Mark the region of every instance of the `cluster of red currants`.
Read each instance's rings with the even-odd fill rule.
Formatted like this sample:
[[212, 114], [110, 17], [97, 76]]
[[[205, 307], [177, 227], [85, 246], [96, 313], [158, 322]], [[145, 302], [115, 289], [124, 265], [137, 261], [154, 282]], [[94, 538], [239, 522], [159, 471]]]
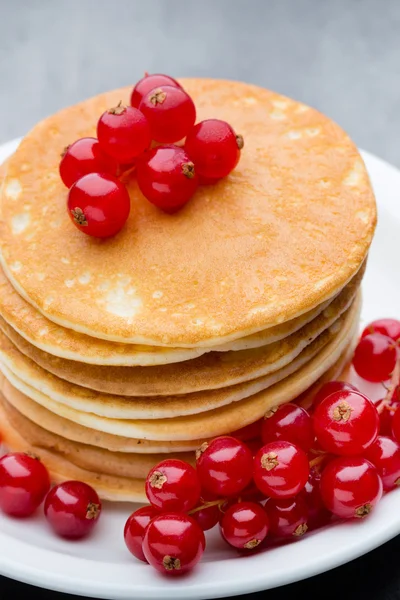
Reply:
[[327, 524], [333, 518], [363, 518], [371, 512], [384, 492], [400, 485], [400, 419], [399, 372], [398, 341], [400, 337], [400, 322], [388, 319], [372, 323], [364, 332], [355, 352], [354, 365], [358, 372], [373, 382], [392, 377], [386, 396], [377, 406], [351, 384], [341, 381], [332, 381], [325, 384], [316, 392], [310, 412], [293, 402], [272, 408], [260, 424], [261, 436], [248, 444], [231, 436], [223, 436], [204, 443], [196, 453], [196, 467], [177, 459], [167, 459], [152, 469], [146, 480], [146, 494], [150, 504], [135, 511], [126, 522], [124, 533], [126, 545], [134, 556], [149, 563], [159, 571], [172, 575], [183, 573], [195, 566], [205, 549], [205, 531], [219, 524], [222, 537], [229, 545], [244, 552], [253, 551], [270, 540], [299, 538], [307, 532]]
[[216, 119], [207, 119], [195, 125], [196, 109], [192, 99], [176, 80], [166, 75], [147, 75], [134, 86], [131, 97], [131, 106], [118, 105], [104, 112], [97, 123], [97, 138], [83, 138], [76, 141], [65, 149], [59, 166], [61, 179], [69, 189], [67, 205], [69, 214], [75, 225], [86, 234], [97, 237], [108, 237], [117, 233], [127, 220], [130, 210], [130, 199], [126, 187], [118, 177], [125, 176], [136, 169], [137, 183], [144, 196], [154, 205], [166, 212], [172, 213], [183, 207], [193, 196], [199, 184], [213, 184], [230, 173], [238, 163], [243, 142], [242, 136], [236, 134], [227, 122]]
[[50, 477], [47, 468], [34, 454], [18, 452], [12, 452], [0, 457], [0, 508], [4, 513], [17, 518], [26, 518], [34, 514], [44, 501], [44, 513], [47, 521], [54, 532], [61, 537], [68, 539], [80, 539], [89, 534], [98, 521], [101, 513], [101, 502], [95, 490], [84, 482], [72, 480], [51, 487]]

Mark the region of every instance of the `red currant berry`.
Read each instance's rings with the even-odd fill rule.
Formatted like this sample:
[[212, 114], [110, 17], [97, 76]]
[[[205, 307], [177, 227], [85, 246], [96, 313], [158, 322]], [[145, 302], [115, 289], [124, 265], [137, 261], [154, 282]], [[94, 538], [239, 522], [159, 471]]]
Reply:
[[[192, 518], [197, 522], [203, 531], [211, 530], [219, 521], [221, 516], [221, 512], [218, 505], [214, 504], [201, 509], [202, 510], [196, 510], [191, 513]], [[206, 504], [205, 500], [201, 499], [201, 503], [199, 506]]]
[[155, 517], [147, 527], [143, 543], [144, 556], [151, 565], [159, 571], [172, 576], [182, 574], [193, 568], [199, 561], [205, 549], [205, 539], [203, 531], [193, 518], [183, 514], [167, 513]]
[[315, 439], [311, 417], [306, 410], [294, 404], [288, 403], [275, 408], [269, 411], [265, 416], [262, 428], [262, 439], [264, 444], [272, 441], [283, 440], [288, 441], [300, 447], [307, 453], [312, 446]]
[[322, 472], [320, 486], [322, 499], [328, 510], [340, 518], [362, 518], [371, 512], [382, 496], [382, 481], [377, 470], [373, 464], [363, 457], [339, 457], [329, 462]]
[[291, 443], [286, 441], [275, 441], [265, 445], [259, 450], [254, 459], [253, 475], [255, 484], [264, 495], [276, 498], [288, 498], [297, 495], [304, 487], [308, 479], [309, 473], [309, 464], [307, 456], [303, 450]]
[[194, 194], [198, 186], [198, 179], [194, 165], [184, 150], [177, 146], [170, 145], [156, 147], [145, 154], [138, 163], [137, 170], [137, 178], [139, 187], [144, 196], [153, 204], [166, 212], [172, 213], [184, 206]]
[[88, 535], [92, 530], [98, 521], [101, 513], [101, 503], [95, 490], [90, 486], [83, 482], [77, 481], [66, 481], [52, 488], [46, 498], [44, 507], [45, 515], [51, 527], [56, 534], [67, 539], [79, 539]]
[[50, 488], [50, 481], [49, 474], [46, 468], [39, 459], [29, 454], [15, 452], [4, 455], [0, 460], [0, 507], [3, 512], [9, 515], [17, 517], [27, 517], [34, 513], [39, 506], [43, 501]]
[[379, 431], [379, 416], [375, 405], [361, 393], [348, 390], [335, 392], [323, 400], [317, 407], [313, 416], [314, 428], [317, 439], [323, 449], [330, 453], [344, 455], [355, 455], [363, 453], [375, 440]]
[[146, 479], [146, 495], [152, 506], [158, 510], [173, 512], [186, 512], [195, 507], [199, 502], [201, 490], [199, 478], [195, 470], [190, 464], [178, 459], [166, 459], [151, 469]]
[[202, 487], [210, 493], [220, 497], [232, 496], [237, 494], [243, 490], [250, 482], [252, 478], [252, 455], [250, 449], [242, 442], [230, 436], [221, 436], [209, 442], [205, 442], [196, 453], [197, 467], [198, 474]]
[[181, 88], [168, 85], [161, 85], [152, 90], [143, 97], [139, 107], [140, 110], [148, 120], [150, 127], [153, 140], [163, 143], [173, 143], [178, 141], [185, 137], [193, 126], [196, 118], [196, 110], [193, 101], [187, 93]]
[[399, 402], [395, 400], [386, 401], [386, 399], [383, 399], [376, 403], [376, 407], [378, 411], [380, 420], [380, 427], [379, 434], [385, 436], [392, 436], [392, 424], [394, 415], [400, 406]]
[[268, 516], [270, 527], [270, 532], [273, 536], [281, 538], [294, 537], [301, 537], [308, 531], [308, 510], [307, 505], [303, 498], [299, 496], [295, 498], [279, 499], [268, 499], [265, 506], [265, 510]]
[[147, 74], [141, 79], [140, 79], [134, 87], [131, 96], [131, 106], [138, 108], [143, 97], [156, 88], [165, 85], [174, 87], [181, 88], [181, 85], [173, 78], [167, 75], [161, 74], [153, 74], [151, 75]]
[[367, 326], [364, 330], [361, 337], [363, 338], [372, 333], [380, 333], [389, 337], [395, 341], [400, 340], [400, 321], [395, 319], [387, 318], [374, 321]]
[[395, 367], [397, 356], [397, 350], [396, 345], [391, 338], [380, 333], [373, 333], [367, 335], [360, 340], [356, 348], [353, 359], [353, 365], [358, 375], [364, 379], [373, 382], [381, 382], [389, 379]]
[[261, 505], [251, 502], [244, 502], [232, 505], [228, 508], [223, 517], [221, 523], [221, 532], [224, 539], [232, 546], [239, 549], [251, 550], [257, 547], [266, 538], [268, 531], [268, 518], [264, 509]]
[[396, 441], [400, 443], [400, 409], [399, 407], [394, 413], [392, 420], [392, 434]]
[[66, 148], [60, 163], [59, 168], [61, 178], [64, 184], [69, 188], [79, 179], [83, 176], [90, 173], [105, 173], [116, 176], [118, 165], [116, 160], [105, 153], [102, 149], [98, 140], [95, 138], [88, 137], [79, 139]]
[[313, 409], [315, 409], [318, 404], [328, 396], [337, 391], [350, 390], [358, 392], [359, 390], [353, 385], [346, 382], [340, 381], [329, 381], [321, 386], [321, 387], [315, 395], [313, 401]]
[[124, 538], [126, 546], [133, 556], [142, 561], [147, 562], [143, 552], [142, 546], [145, 533], [147, 527], [151, 521], [158, 513], [152, 506], [143, 506], [132, 513], [126, 522], [124, 530]]
[[150, 147], [151, 139], [150, 126], [145, 116], [136, 108], [119, 105], [103, 113], [98, 122], [97, 127], [97, 135], [101, 146], [107, 154], [113, 157], [119, 162], [124, 164], [130, 163]]
[[372, 446], [366, 451], [365, 456], [377, 469], [381, 477], [384, 490], [388, 491], [399, 485], [400, 487], [400, 445], [391, 438], [383, 436], [378, 436], [378, 437]]
[[331, 514], [327, 509], [323, 503], [320, 491], [320, 485], [321, 473], [315, 468], [310, 468], [310, 475], [305, 487], [299, 495], [306, 502], [308, 513], [307, 525], [310, 530], [319, 528], [327, 524], [331, 518]]
[[247, 441], [252, 440], [255, 438], [260, 438], [261, 436], [262, 427], [263, 419], [258, 419], [258, 420], [237, 430], [232, 433], [232, 437], [234, 437], [243, 441]]
[[109, 237], [120, 231], [129, 216], [130, 208], [130, 198], [127, 190], [123, 184], [115, 178], [109, 175], [94, 173], [83, 176], [72, 186], [68, 194], [67, 206], [69, 215], [72, 221], [77, 228], [88, 235], [101, 238]]
[[227, 176], [236, 166], [240, 157], [240, 151], [243, 146], [243, 137], [237, 136], [231, 126], [226, 122], [216, 119], [209, 119], [199, 123], [188, 133], [185, 144], [185, 149], [196, 165], [197, 172], [202, 178], [211, 179], [217, 179]]

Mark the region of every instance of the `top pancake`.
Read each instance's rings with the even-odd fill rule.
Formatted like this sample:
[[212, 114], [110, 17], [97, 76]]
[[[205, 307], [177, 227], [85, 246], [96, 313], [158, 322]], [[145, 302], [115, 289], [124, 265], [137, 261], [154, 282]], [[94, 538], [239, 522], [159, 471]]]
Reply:
[[78, 137], [94, 135], [97, 118], [107, 108], [129, 98], [129, 88], [105, 94], [64, 110], [36, 126], [10, 160], [1, 198], [1, 262], [14, 287], [47, 318], [63, 326], [95, 337], [128, 343], [188, 347], [212, 347], [295, 318], [336, 294], [356, 272], [368, 252], [376, 220], [375, 202], [365, 168], [354, 144], [338, 126], [315, 110], [261, 88], [236, 82], [192, 79], [181, 81], [196, 102], [199, 120], [211, 117], [226, 119], [246, 139], [239, 165], [229, 177], [214, 186], [203, 186], [185, 208], [173, 216], [162, 213], [143, 198], [133, 177], [129, 185], [132, 209], [128, 223], [118, 235], [105, 241], [87, 237], [71, 225], [65, 206], [67, 193], [57, 173], [61, 150]]

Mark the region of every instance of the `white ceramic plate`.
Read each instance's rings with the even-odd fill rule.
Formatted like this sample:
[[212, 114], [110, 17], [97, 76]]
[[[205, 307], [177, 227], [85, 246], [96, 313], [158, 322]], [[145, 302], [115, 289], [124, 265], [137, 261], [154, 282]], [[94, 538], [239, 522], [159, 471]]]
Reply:
[[[207, 549], [202, 561], [196, 570], [187, 576], [173, 580], [165, 578], [146, 565], [134, 559], [125, 548], [122, 535], [124, 523], [134, 506], [106, 504], [98, 528], [90, 539], [74, 543], [63, 541], [50, 534], [42, 515], [27, 521], [12, 520], [0, 514], [0, 574], [28, 583], [64, 592], [114, 600], [131, 599], [210, 599], [253, 592], [287, 584], [329, 570], [368, 552], [400, 533], [400, 489], [385, 496], [373, 515], [364, 521], [341, 523], [310, 534], [298, 541], [250, 556], [240, 557], [225, 546], [215, 530], [207, 538]], [[370, 257], [364, 288], [363, 322], [381, 316], [400, 316], [399, 248], [400, 230], [400, 174], [398, 170], [370, 154], [364, 154], [378, 200], [380, 220]], [[0, 147], [0, 163], [15, 149], [17, 141]]]

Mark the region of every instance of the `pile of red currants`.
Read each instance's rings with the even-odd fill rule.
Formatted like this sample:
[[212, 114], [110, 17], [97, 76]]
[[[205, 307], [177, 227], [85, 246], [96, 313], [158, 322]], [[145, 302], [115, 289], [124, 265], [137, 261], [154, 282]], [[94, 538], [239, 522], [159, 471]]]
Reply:
[[[328, 381], [316, 392], [310, 411], [295, 403], [272, 407], [261, 421], [244, 428], [240, 432], [257, 432], [247, 444], [233, 436], [222, 436], [203, 443], [196, 453], [196, 466], [177, 459], [165, 459], [150, 471], [146, 480], [146, 494], [150, 504], [135, 511], [126, 522], [124, 536], [127, 547], [134, 556], [168, 575], [179, 575], [195, 567], [205, 549], [204, 532], [219, 524], [222, 538], [234, 548], [246, 554], [277, 540], [301, 538], [307, 531], [326, 525], [334, 519], [365, 518], [374, 508], [383, 494], [400, 485], [400, 360], [399, 356], [400, 322], [392, 318], [372, 322], [364, 331], [355, 352], [352, 365], [363, 379], [383, 384], [384, 396], [376, 405], [351, 384], [341, 381]], [[55, 533], [65, 538], [81, 538], [90, 533], [100, 517], [101, 503], [95, 490], [81, 481], [68, 481], [50, 488], [50, 477], [44, 465], [33, 454], [9, 453], [0, 458], [0, 509], [13, 517], [28, 517], [44, 502], [44, 514]]]
[[131, 106], [123, 106], [121, 102], [103, 113], [97, 124], [97, 138], [83, 138], [76, 141], [65, 149], [59, 166], [61, 179], [69, 189], [67, 206], [70, 217], [78, 229], [89, 235], [97, 237], [108, 237], [116, 234], [123, 226], [129, 216], [130, 208], [129, 194], [121, 178], [136, 170], [137, 183], [143, 195], [153, 204], [165, 212], [172, 213], [183, 207], [193, 196], [199, 184], [213, 184], [229, 174], [237, 165], [244, 142], [242, 136], [236, 134], [227, 122], [216, 119], [207, 119], [195, 125], [196, 109], [192, 99], [176, 80], [166, 75], [147, 75], [135, 85], [131, 95]]
[[249, 444], [230, 436], [222, 436], [205, 443], [197, 450], [195, 467], [178, 459], [166, 459], [150, 471], [146, 480], [146, 494], [150, 504], [135, 511], [126, 522], [124, 534], [127, 547], [135, 557], [150, 564], [162, 573], [178, 575], [192, 569], [200, 559], [205, 549], [204, 532], [219, 524], [220, 532], [227, 544], [245, 553], [264, 546], [270, 541], [299, 538], [309, 531], [327, 524], [334, 519], [364, 518], [373, 510], [383, 493], [400, 485], [400, 428], [399, 359], [400, 321], [385, 319], [373, 323], [366, 328], [355, 352], [353, 363], [358, 374], [369, 381], [380, 382], [390, 381], [384, 398], [376, 405], [352, 385], [341, 381], [332, 381], [323, 385], [316, 394], [310, 412], [293, 402], [272, 408], [261, 422], [261, 436]]

